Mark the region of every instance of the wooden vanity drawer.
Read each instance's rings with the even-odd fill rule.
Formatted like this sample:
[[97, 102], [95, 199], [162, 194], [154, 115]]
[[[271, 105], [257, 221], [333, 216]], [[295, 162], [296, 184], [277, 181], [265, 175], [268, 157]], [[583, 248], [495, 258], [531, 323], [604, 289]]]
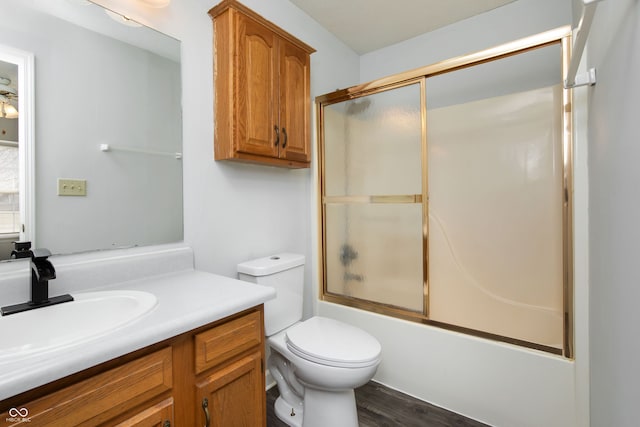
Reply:
[[148, 408], [117, 424], [115, 427], [160, 427], [175, 426], [173, 414], [174, 410], [174, 402], [172, 398], [169, 398]]
[[255, 311], [244, 316], [198, 334], [195, 337], [195, 368], [197, 374], [217, 365], [224, 361], [241, 353], [255, 346], [261, 345], [263, 333], [261, 312]]
[[[51, 427], [96, 426], [164, 392], [171, 390], [173, 382], [172, 375], [172, 348], [168, 347], [110, 370], [23, 405], [19, 408], [28, 411], [27, 425], [32, 427], [41, 426]], [[9, 421], [9, 413], [0, 414], [0, 425], [14, 425], [19, 423]]]

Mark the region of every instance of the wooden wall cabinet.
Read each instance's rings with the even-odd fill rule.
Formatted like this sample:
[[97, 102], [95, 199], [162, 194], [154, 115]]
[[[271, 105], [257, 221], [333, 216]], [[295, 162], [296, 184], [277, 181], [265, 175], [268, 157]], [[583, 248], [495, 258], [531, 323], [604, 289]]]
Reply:
[[[122, 427], [223, 426], [228, 427], [245, 426], [266, 427], [266, 402], [264, 372], [264, 347], [263, 308], [260, 306], [160, 343], [0, 402], [0, 426], [27, 425], [31, 427], [115, 426]], [[9, 412], [13, 408], [29, 411], [25, 418], [12, 417]]]
[[233, 160], [293, 168], [309, 168], [311, 157], [310, 130], [310, 56], [315, 50], [241, 4], [235, 0], [224, 0], [209, 11], [214, 27], [214, 85], [215, 95], [214, 152], [216, 160]]

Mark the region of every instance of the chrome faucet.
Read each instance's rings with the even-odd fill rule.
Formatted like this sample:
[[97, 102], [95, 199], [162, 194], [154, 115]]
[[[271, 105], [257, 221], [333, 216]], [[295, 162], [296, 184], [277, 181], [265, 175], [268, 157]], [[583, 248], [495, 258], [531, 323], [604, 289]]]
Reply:
[[0, 315], [6, 315], [13, 314], [33, 309], [57, 304], [65, 302], [73, 301], [73, 297], [67, 294], [49, 298], [48, 281], [56, 278], [56, 274], [55, 269], [52, 264], [47, 258], [52, 255], [48, 249], [32, 249], [31, 254], [30, 266], [31, 268], [31, 275], [30, 302], [7, 306], [0, 308]]

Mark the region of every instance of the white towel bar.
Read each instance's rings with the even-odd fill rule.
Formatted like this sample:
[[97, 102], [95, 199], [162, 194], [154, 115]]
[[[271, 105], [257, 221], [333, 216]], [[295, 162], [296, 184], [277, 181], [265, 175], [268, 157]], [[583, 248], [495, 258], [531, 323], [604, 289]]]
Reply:
[[100, 144], [99, 148], [103, 152], [114, 151], [119, 151], [139, 153], [155, 155], [168, 156], [174, 157], [177, 159], [182, 159], [182, 152], [167, 152], [151, 150], [146, 150], [134, 148], [120, 147], [116, 147], [109, 144]]

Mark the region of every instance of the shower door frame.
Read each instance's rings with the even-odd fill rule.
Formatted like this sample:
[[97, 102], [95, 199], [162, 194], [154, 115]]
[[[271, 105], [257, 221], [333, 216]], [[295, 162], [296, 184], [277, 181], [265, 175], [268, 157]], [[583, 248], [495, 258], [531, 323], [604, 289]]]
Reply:
[[[563, 345], [562, 349], [433, 320], [429, 318], [429, 291], [428, 214], [429, 210], [428, 189], [426, 86], [427, 78], [524, 53], [549, 46], [560, 45], [562, 52], [562, 82], [567, 73], [571, 54], [571, 26], [565, 26], [485, 50], [457, 57], [316, 97], [316, 103], [318, 146], [318, 181], [319, 249], [319, 267], [320, 299], [326, 301], [426, 324], [475, 336], [513, 344], [570, 358], [574, 358], [573, 261], [573, 98], [572, 89], [563, 88], [562, 93], [563, 110], [562, 117], [563, 194], [562, 227], [563, 279]], [[330, 105], [418, 83], [420, 87], [421, 123], [422, 194], [401, 196], [370, 196], [370, 203], [390, 203], [407, 202], [422, 203], [423, 256], [423, 309], [421, 313], [386, 304], [329, 292], [327, 285], [326, 242], [326, 202], [363, 202], [359, 196], [325, 196], [324, 119], [324, 107]]]

